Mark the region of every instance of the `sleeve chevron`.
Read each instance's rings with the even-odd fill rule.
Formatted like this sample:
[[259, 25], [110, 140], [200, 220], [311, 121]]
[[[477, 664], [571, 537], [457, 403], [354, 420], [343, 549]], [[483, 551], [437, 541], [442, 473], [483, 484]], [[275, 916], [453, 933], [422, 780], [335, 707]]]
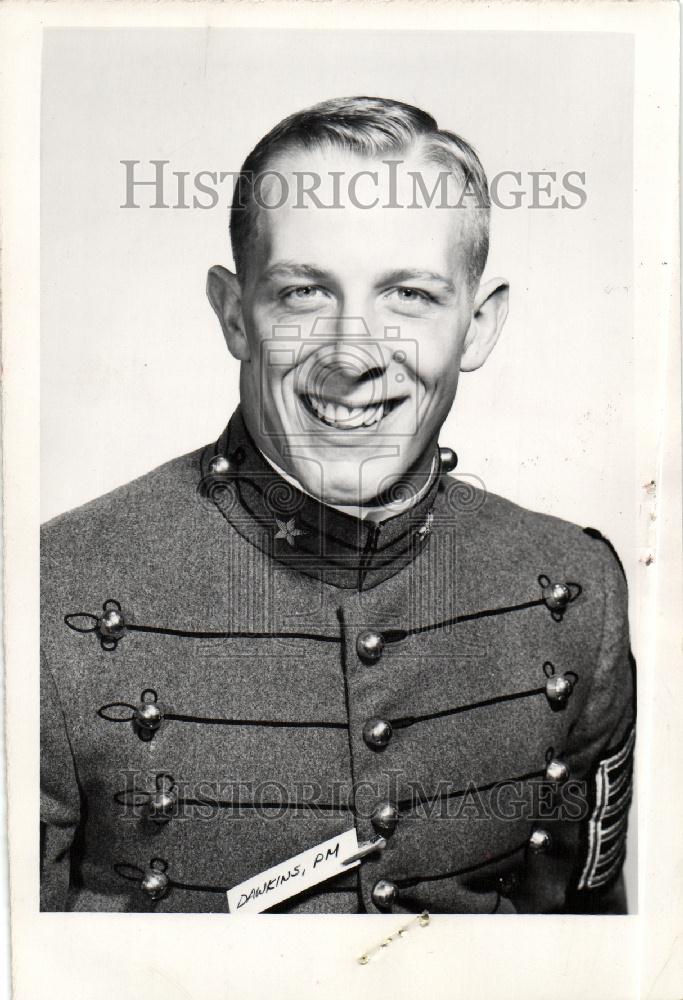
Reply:
[[588, 822], [588, 840], [587, 855], [577, 889], [594, 889], [606, 885], [620, 869], [625, 854], [628, 813], [632, 795], [633, 773], [633, 753], [635, 742], [635, 728], [631, 727], [620, 749], [600, 761], [595, 774], [595, 805]]

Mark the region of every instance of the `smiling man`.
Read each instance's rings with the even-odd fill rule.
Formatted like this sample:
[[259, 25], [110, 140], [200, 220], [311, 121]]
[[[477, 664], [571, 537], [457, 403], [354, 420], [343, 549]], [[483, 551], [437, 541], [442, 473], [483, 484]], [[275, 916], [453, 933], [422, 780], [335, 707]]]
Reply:
[[[293, 475], [307, 491], [329, 503], [367, 503], [400, 480], [407, 485], [429, 473], [440, 428], [453, 403], [460, 371], [480, 367], [495, 343], [507, 312], [507, 284], [499, 278], [479, 283], [488, 245], [488, 199], [485, 176], [472, 150], [445, 135], [411, 134], [420, 119], [392, 120], [379, 104], [373, 113], [386, 116], [385, 130], [395, 129], [396, 136], [368, 135], [374, 105], [362, 102], [352, 106], [360, 128], [357, 137], [340, 146], [323, 114], [294, 117], [265, 139], [245, 162], [238, 197], [231, 228], [237, 275], [217, 266], [209, 274], [209, 295], [222, 324], [229, 350], [241, 363], [242, 411], [256, 445], [267, 458]], [[316, 178], [315, 202], [300, 197], [298, 180], [308, 174]], [[260, 210], [246, 188], [260, 183]], [[339, 176], [348, 181], [340, 195]]]
[[236, 186], [230, 226], [236, 273], [217, 266], [209, 271], [208, 293], [231, 353], [240, 363], [240, 405], [217, 441], [47, 525], [43, 537], [42, 823], [41, 828], [42, 906], [47, 909], [334, 912], [624, 912], [622, 880], [634, 745], [634, 686], [622, 568], [600, 533], [528, 511], [449, 476], [457, 457], [437, 442], [461, 375], [481, 367], [495, 344], [506, 317], [508, 287], [503, 278], [482, 278], [488, 250], [489, 203], [485, 173], [472, 147], [417, 108], [381, 98], [331, 100], [283, 120], [251, 151]]

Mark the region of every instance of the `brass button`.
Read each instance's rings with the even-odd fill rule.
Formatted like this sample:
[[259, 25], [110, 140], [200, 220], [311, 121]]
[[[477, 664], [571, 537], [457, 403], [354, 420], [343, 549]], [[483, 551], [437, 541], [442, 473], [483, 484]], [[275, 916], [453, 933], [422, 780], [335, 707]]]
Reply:
[[572, 691], [573, 686], [569, 679], [561, 675], [556, 675], [549, 678], [546, 683], [546, 695], [550, 703], [558, 706], [566, 703]]
[[125, 633], [125, 621], [120, 609], [111, 607], [104, 610], [102, 616], [98, 619], [97, 628], [100, 635], [106, 639], [118, 639]]
[[150, 702], [142, 702], [135, 711], [133, 718], [134, 723], [142, 729], [148, 732], [154, 732], [159, 729], [162, 719], [162, 713], [156, 703]]
[[397, 898], [398, 894], [398, 886], [394, 882], [384, 879], [380, 879], [374, 886], [371, 893], [372, 900], [376, 907], [382, 910], [390, 910]]
[[363, 738], [367, 746], [372, 749], [381, 749], [387, 746], [391, 738], [393, 730], [391, 725], [388, 721], [378, 718], [372, 718], [367, 721], [363, 727]]
[[550, 834], [546, 830], [539, 828], [532, 831], [529, 841], [529, 848], [534, 853], [543, 853], [549, 849], [551, 842]]
[[232, 466], [229, 460], [223, 455], [215, 455], [210, 461], [208, 465], [209, 473], [213, 475], [228, 475], [232, 470]]
[[441, 468], [442, 472], [448, 473], [452, 471], [456, 468], [458, 460], [457, 455], [453, 449], [446, 447], [440, 447], [439, 452]]
[[570, 591], [566, 584], [556, 583], [552, 583], [543, 587], [543, 599], [550, 610], [561, 610], [565, 608], [569, 602], [571, 596]]
[[382, 634], [372, 629], [368, 629], [359, 634], [356, 641], [356, 648], [359, 658], [368, 663], [374, 663], [378, 661], [382, 655], [385, 643]]
[[167, 892], [169, 885], [169, 880], [167, 875], [162, 871], [150, 868], [143, 877], [141, 884], [142, 891], [155, 900], [162, 898]]
[[156, 782], [156, 790], [151, 796], [147, 808], [148, 818], [159, 824], [167, 822], [171, 819], [178, 800], [176, 787], [174, 779], [168, 774], [157, 775]]
[[371, 821], [375, 830], [385, 836], [391, 836], [395, 830], [398, 823], [399, 815], [397, 807], [388, 801], [377, 804], [372, 812]]
[[565, 762], [555, 759], [551, 759], [547, 765], [545, 775], [546, 780], [558, 783], [561, 783], [567, 780], [569, 776], [569, 769]]

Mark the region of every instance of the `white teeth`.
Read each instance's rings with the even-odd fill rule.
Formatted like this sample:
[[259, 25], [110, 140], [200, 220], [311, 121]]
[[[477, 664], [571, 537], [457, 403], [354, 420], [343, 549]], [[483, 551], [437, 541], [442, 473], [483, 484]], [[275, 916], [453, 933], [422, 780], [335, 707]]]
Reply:
[[311, 408], [318, 418], [333, 426], [343, 429], [356, 429], [373, 426], [390, 411], [390, 404], [383, 402], [366, 406], [358, 406], [352, 407], [345, 404], [329, 402], [311, 395], [308, 399]]
[[372, 407], [367, 414], [363, 422], [363, 426], [369, 426], [375, 423], [379, 420], [380, 413], [383, 409], [382, 405], [377, 405], [379, 406]]
[[355, 429], [362, 426], [365, 414], [364, 408], [360, 407], [355, 407], [350, 410], [349, 418], [346, 420], [345, 425], [348, 428]]

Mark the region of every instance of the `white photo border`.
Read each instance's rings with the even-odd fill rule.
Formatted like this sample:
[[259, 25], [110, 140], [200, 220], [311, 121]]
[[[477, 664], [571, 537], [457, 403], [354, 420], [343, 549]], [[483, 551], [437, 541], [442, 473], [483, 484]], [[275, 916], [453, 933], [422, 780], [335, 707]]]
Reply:
[[[14, 994], [21, 1000], [42, 997], [155, 998], [214, 996], [295, 998], [380, 993], [399, 1000], [416, 995], [489, 1000], [517, 995], [533, 1000], [574, 998], [680, 1000], [683, 973], [681, 868], [683, 864], [683, 776], [680, 722], [683, 712], [683, 674], [680, 649], [681, 571], [680, 349], [678, 306], [678, 4], [667, 2], [492, 2], [366, 3], [354, 2], [138, 2], [10, 2], [0, 9], [0, 81], [3, 410], [6, 714]], [[622, 31], [635, 36], [635, 309], [639, 480], [658, 483], [657, 521], [650, 534], [654, 556], [638, 584], [638, 632], [647, 638], [639, 652], [639, 887], [638, 914], [626, 917], [551, 916], [503, 917], [437, 916], [360, 967], [356, 958], [404, 923], [399, 916], [261, 916], [236, 920], [213, 915], [68, 914], [38, 913], [38, 706], [39, 340], [40, 322], [39, 221], [40, 62], [42, 30], [47, 27], [210, 26], [363, 28], [525, 31]]]

